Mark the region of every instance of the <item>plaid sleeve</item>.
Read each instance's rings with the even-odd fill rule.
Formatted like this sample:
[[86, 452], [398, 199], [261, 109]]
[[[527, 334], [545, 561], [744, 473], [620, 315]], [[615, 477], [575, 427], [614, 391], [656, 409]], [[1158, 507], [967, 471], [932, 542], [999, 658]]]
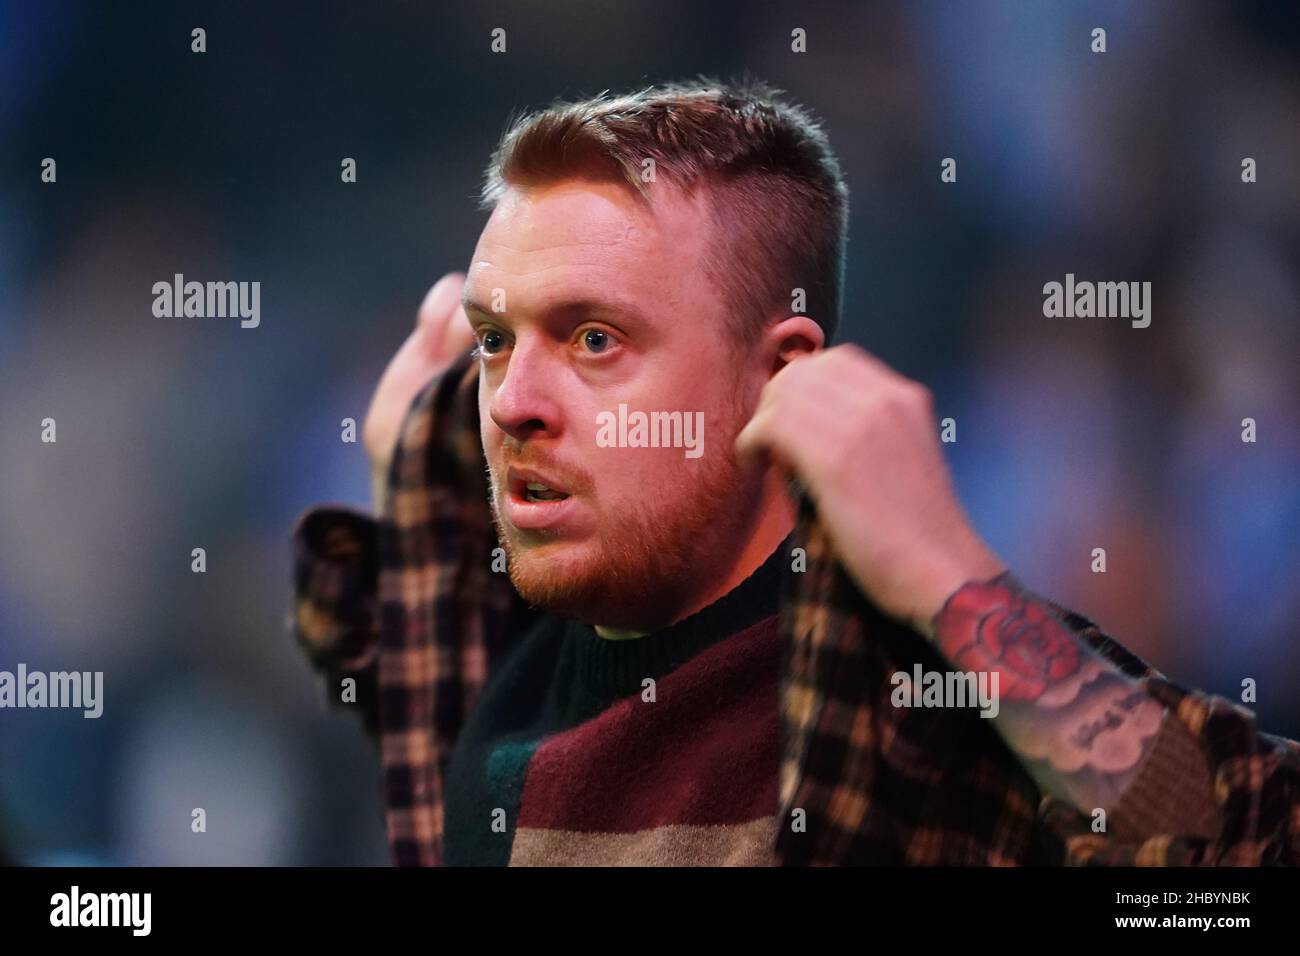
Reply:
[[826, 529], [809, 498], [802, 496], [791, 569], [784, 577], [782, 624], [786, 644], [781, 694], [783, 747], [775, 857], [784, 866], [862, 865], [883, 866], [912, 865], [1008, 866], [1035, 859], [1035, 815], [1041, 799], [1036, 784], [986, 720], [970, 709], [897, 707], [894, 703], [895, 674], [946, 667], [938, 653], [921, 635], [886, 616], [861, 593], [838, 560]]
[[1039, 598], [1071, 630], [1167, 706], [1169, 714], [1133, 784], [1110, 814], [1106, 833], [1093, 832], [1093, 817], [1042, 791], [988, 722], [968, 709], [897, 707], [891, 699], [892, 674], [949, 667], [925, 638], [886, 618], [857, 588], [845, 572], [809, 499], [801, 498], [796, 557], [804, 561], [784, 582], [783, 626], [788, 643], [782, 689], [784, 739], [779, 819], [799, 822], [779, 828], [775, 851], [785, 865], [1091, 865], [1300, 864], [1300, 745], [1259, 731], [1252, 714], [1224, 699], [1185, 689], [1170, 681], [1084, 617]]
[[1137, 775], [1108, 815], [1105, 833], [1093, 832], [1093, 818], [1049, 795], [1040, 806], [1039, 823], [1060, 841], [1066, 865], [1240, 865], [1300, 865], [1300, 744], [1259, 730], [1254, 713], [1226, 699], [1179, 685], [1139, 660], [1085, 617], [1044, 601], [1073, 631], [1126, 672], [1140, 679], [1146, 691], [1169, 711]]
[[1067, 865], [1244, 866], [1300, 864], [1300, 744], [1259, 730], [1254, 714], [1224, 698], [1182, 687], [1160, 676], [1146, 678], [1147, 692], [1169, 707], [1169, 714], [1139, 773], [1110, 815], [1107, 834], [1093, 833], [1092, 820], [1062, 801], [1046, 797], [1040, 810], [1040, 822], [1058, 835], [1064, 845]]
[[[377, 589], [377, 524], [369, 514], [342, 505], [325, 505], [307, 509], [296, 521], [292, 537], [293, 547], [294, 597], [290, 623], [295, 639], [320, 677], [326, 705], [358, 708], [368, 734], [374, 739], [377, 733], [377, 635], [375, 617]], [[345, 688], [346, 678], [356, 683]]]

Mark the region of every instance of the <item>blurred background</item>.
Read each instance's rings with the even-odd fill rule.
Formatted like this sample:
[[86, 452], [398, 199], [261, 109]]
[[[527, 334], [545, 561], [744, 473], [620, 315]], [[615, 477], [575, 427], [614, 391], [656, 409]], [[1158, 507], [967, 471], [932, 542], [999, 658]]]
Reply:
[[[232, 5], [69, 4], [0, 3], [0, 669], [103, 670], [105, 714], [93, 721], [72, 710], [0, 710], [0, 846], [26, 863], [217, 864], [385, 864], [377, 762], [350, 716], [325, 713], [315, 680], [284, 627], [290, 599], [289, 531], [298, 513], [318, 501], [369, 503], [362, 445], [340, 442], [340, 420], [363, 418], [371, 389], [436, 277], [466, 265], [484, 218], [474, 205], [481, 171], [511, 112], [551, 101], [693, 75], [755, 73], [820, 115], [847, 171], [852, 206], [844, 335], [934, 388], [940, 416], [957, 420], [957, 443], [945, 447], [973, 522], [1029, 586], [1089, 616], [1173, 679], [1239, 700], [1242, 679], [1255, 678], [1263, 729], [1300, 738], [1300, 6], [1292, 2], [927, 2], [763, 5], [685, 0], [645, 2]], [[180, 272], [188, 278], [261, 281], [261, 327], [241, 330], [237, 319], [155, 319], [151, 286]], [[1118, 319], [1044, 319], [1042, 286], [1070, 272], [1083, 280], [1152, 281], [1153, 321], [1145, 330]], [[190, 833], [189, 809], [207, 809], [207, 838]], [[341, 158], [357, 159], [358, 183], [340, 183]], [[207, 548], [207, 574], [190, 572], [191, 548]], [[39, 181], [42, 158], [57, 159], [57, 185]], [[492, 28], [507, 29], [507, 54], [489, 52]], [[42, 418], [57, 419], [58, 443], [40, 443]], [[1093, 27], [1107, 29], [1107, 53], [1089, 52]], [[192, 27], [207, 30], [207, 53], [190, 53]], [[942, 158], [957, 159], [957, 183], [940, 182]], [[1257, 160], [1258, 183], [1241, 182], [1242, 158]], [[1258, 443], [1241, 442], [1244, 417], [1258, 421]], [[1107, 573], [1090, 571], [1094, 547], [1107, 549]], [[793, 28], [807, 30], [807, 53], [791, 52]]]

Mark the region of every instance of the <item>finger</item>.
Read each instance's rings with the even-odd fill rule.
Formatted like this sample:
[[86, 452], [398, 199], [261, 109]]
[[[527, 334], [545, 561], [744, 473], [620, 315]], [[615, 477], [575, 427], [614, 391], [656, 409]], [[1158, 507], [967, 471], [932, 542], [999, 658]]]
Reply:
[[443, 276], [431, 287], [421, 304], [417, 313], [417, 325], [429, 329], [439, 329], [448, 319], [453, 311], [458, 308], [465, 279], [464, 273], [452, 272]]
[[855, 382], [867, 386], [877, 383], [900, 381], [911, 381], [907, 377], [869, 351], [853, 343], [846, 343], [829, 350], [825, 353], [838, 363], [843, 363], [839, 370], [852, 375]]
[[762, 420], [753, 420], [742, 429], [736, 440], [737, 458], [741, 463], [774, 469], [783, 476], [787, 493], [796, 502], [802, 493], [802, 486], [793, 462], [788, 459], [781, 446], [775, 443], [769, 434], [770, 426], [765, 415]]
[[448, 356], [456, 356], [473, 346], [476, 338], [465, 311], [458, 303], [455, 313], [448, 324], [444, 344], [444, 354]]
[[759, 410], [739, 432], [734, 443], [738, 458], [767, 458], [772, 448], [771, 424], [772, 417], [769, 411], [760, 406]]

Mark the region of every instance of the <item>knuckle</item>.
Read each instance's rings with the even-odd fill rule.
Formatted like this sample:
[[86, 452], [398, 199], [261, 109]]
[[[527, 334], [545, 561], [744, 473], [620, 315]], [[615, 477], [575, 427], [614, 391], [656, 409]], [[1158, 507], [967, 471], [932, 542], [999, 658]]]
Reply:
[[922, 407], [926, 400], [926, 388], [915, 381], [900, 377], [890, 383], [886, 389], [887, 401], [895, 410], [910, 410]]

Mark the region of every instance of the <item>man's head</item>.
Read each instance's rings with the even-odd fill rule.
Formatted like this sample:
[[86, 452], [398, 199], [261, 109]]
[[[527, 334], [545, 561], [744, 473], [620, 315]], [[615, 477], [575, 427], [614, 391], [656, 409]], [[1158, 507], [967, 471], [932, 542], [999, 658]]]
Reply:
[[[703, 82], [555, 106], [513, 123], [492, 159], [482, 197], [491, 213], [468, 271], [464, 300], [481, 352], [480, 412], [498, 530], [516, 587], [527, 600], [593, 624], [643, 630], [667, 624], [713, 599], [754, 548], [772, 547], [788, 529], [788, 503], [769, 468], [736, 459], [732, 442], [753, 411], [763, 385], [790, 357], [820, 347], [838, 325], [847, 193], [825, 137], [805, 114], [762, 87], [733, 88]], [[683, 448], [679, 439], [701, 435], [659, 425], [693, 425], [703, 417], [702, 450]], [[637, 447], [639, 438], [677, 442], [677, 447]], [[642, 437], [635, 431], [638, 413], [651, 425]]]

